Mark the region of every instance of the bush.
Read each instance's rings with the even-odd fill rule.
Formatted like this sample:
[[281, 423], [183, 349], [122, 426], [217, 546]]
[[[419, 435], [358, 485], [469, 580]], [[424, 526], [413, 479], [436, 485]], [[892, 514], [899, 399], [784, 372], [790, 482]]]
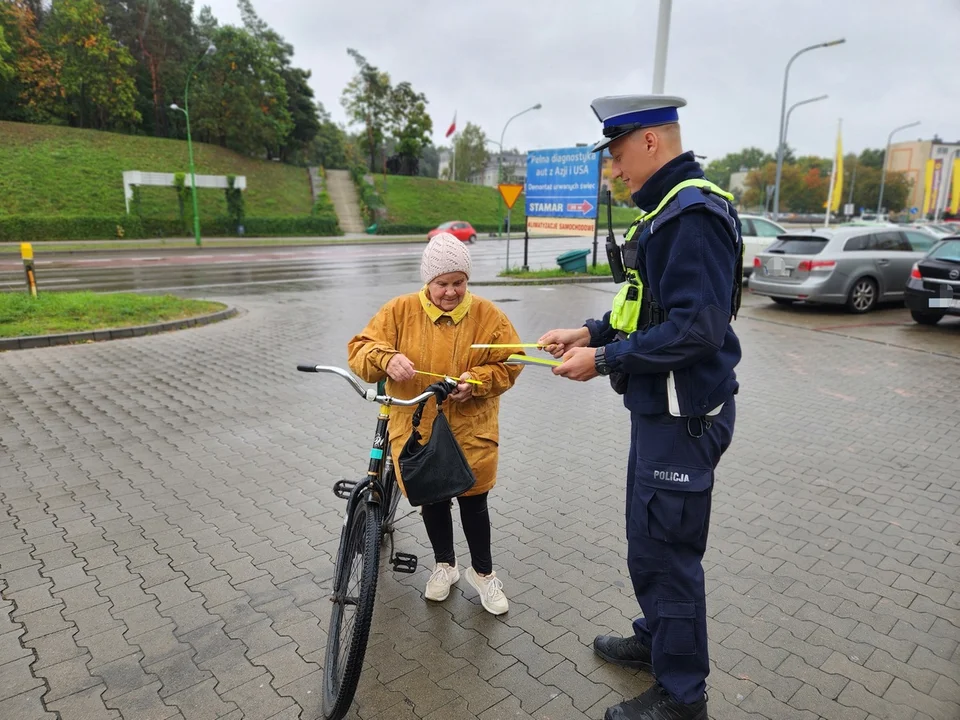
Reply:
[[[121, 235], [125, 239], [141, 239], [171, 237], [189, 237], [191, 233], [185, 233], [179, 221], [175, 219], [145, 218], [141, 219], [133, 215], [113, 216], [20, 216], [0, 216], [0, 242], [30, 242], [114, 239]], [[299, 236], [337, 236], [343, 234], [335, 214], [321, 214], [313, 216], [272, 217], [245, 217], [245, 237]], [[221, 217], [201, 221], [201, 235], [209, 237], [231, 237], [236, 235], [236, 225], [231, 218]]]

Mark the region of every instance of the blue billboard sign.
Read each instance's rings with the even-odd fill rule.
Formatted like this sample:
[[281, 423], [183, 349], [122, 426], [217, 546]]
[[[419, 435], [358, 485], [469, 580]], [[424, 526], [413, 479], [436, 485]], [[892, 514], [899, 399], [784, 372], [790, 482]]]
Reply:
[[597, 217], [597, 203], [601, 153], [592, 153], [588, 147], [567, 148], [539, 150], [527, 152], [527, 170], [525, 196], [527, 217], [544, 217], [583, 220], [591, 220]]

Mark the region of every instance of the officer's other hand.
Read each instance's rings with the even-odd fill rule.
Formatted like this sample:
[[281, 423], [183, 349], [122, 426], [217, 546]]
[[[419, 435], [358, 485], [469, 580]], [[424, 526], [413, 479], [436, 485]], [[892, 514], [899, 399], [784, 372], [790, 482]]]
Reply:
[[576, 347], [568, 350], [563, 356], [562, 364], [553, 368], [553, 374], [579, 381], [586, 381], [598, 376], [595, 364], [595, 349], [583, 347]]
[[396, 382], [401, 382], [408, 381], [414, 378], [416, 374], [414, 364], [406, 356], [401, 353], [397, 353], [389, 361], [386, 368], [386, 371], [389, 377]]
[[538, 340], [538, 344], [555, 358], [561, 358], [570, 348], [583, 347], [589, 346], [590, 336], [588, 328], [583, 327], [574, 329], [557, 329], [547, 332]]

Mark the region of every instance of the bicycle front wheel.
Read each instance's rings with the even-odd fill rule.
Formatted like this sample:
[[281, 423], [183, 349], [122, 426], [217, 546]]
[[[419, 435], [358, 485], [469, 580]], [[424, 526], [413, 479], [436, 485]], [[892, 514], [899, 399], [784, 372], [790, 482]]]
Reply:
[[379, 506], [361, 500], [356, 506], [350, 524], [345, 528], [346, 540], [337, 563], [332, 609], [329, 626], [324, 667], [323, 692], [323, 715], [328, 720], [341, 720], [346, 714], [353, 700], [362, 669], [372, 619], [379, 568], [380, 538]]

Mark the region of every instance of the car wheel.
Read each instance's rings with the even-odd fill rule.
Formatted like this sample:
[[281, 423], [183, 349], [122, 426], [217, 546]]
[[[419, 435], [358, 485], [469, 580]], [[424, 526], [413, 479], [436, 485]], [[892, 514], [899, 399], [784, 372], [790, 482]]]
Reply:
[[936, 325], [944, 317], [945, 313], [924, 313], [915, 311], [911, 311], [911, 316], [916, 323], [923, 325]]
[[772, 300], [776, 303], [780, 305], [789, 306], [794, 304], [795, 300], [790, 298], [774, 297], [773, 296]]
[[474, 234], [473, 234], [469, 237], [468, 242], [472, 244], [476, 242], [477, 236]]
[[869, 278], [864, 277], [857, 280], [851, 289], [847, 301], [847, 308], [852, 312], [859, 314], [870, 312], [876, 307], [878, 299], [878, 288], [876, 282]]

